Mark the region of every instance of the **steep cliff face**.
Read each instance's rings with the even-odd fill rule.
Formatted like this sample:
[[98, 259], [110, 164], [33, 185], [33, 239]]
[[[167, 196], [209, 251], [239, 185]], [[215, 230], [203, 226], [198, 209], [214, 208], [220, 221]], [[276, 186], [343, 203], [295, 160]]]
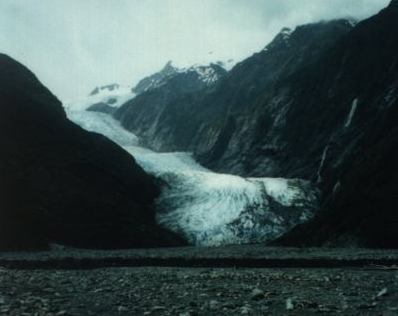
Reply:
[[[398, 169], [395, 165], [398, 153], [398, 54], [398, 4], [394, 0], [389, 7], [376, 16], [359, 24], [329, 55], [329, 64], [317, 76], [311, 75], [314, 89], [320, 90], [320, 85], [315, 86], [315, 81], [324, 82], [335, 109], [352, 99], [351, 106], [344, 124], [333, 136], [322, 170], [325, 191], [330, 192], [318, 217], [306, 225], [299, 227], [282, 239], [281, 243], [299, 245], [355, 245], [375, 247], [398, 247], [398, 214], [396, 206], [398, 202]], [[335, 68], [341, 65], [337, 78]]]
[[398, 101], [393, 101], [389, 110], [378, 114], [373, 123], [372, 129], [366, 131], [364, 136], [356, 150], [354, 157], [347, 162], [344, 174], [335, 186], [333, 191], [326, 200], [318, 216], [304, 225], [299, 226], [278, 241], [278, 245], [301, 246], [352, 246], [386, 248], [398, 248], [398, 242], [398, 173], [396, 163], [398, 156]]
[[[312, 153], [312, 161], [306, 160], [303, 154], [307, 155], [306, 142], [311, 143], [311, 139], [304, 140], [300, 134], [304, 129], [308, 135], [314, 135], [312, 124], [316, 123], [317, 118], [316, 113], [303, 108], [307, 103], [295, 104], [296, 94], [295, 85], [298, 91], [303, 87], [302, 82], [293, 79], [294, 75], [302, 73], [317, 63], [324, 63], [323, 57], [335, 44], [339, 40], [353, 28], [351, 21], [341, 20], [300, 26], [293, 31], [283, 30], [263, 51], [243, 62], [234, 68], [219, 90], [230, 91], [216, 104], [224, 104], [224, 115], [218, 128], [213, 122], [205, 130], [213, 130], [215, 135], [214, 142], [196, 152], [201, 161], [206, 165], [215, 170], [254, 176], [266, 175], [271, 176], [297, 177], [311, 179], [317, 168], [319, 162], [318, 153]], [[304, 126], [298, 126], [297, 122], [302, 122]], [[324, 130], [323, 135], [327, 134], [330, 130]], [[210, 138], [208, 135], [201, 138]], [[232, 94], [233, 98], [229, 99]]]
[[1, 146], [0, 167], [0, 249], [44, 248], [50, 243], [59, 243], [80, 247], [115, 248], [179, 244], [180, 240], [172, 234], [159, 228], [155, 224], [152, 202], [158, 193], [154, 180], [143, 171], [127, 153], [103, 136], [85, 131], [67, 119], [61, 104], [37, 79], [28, 69], [5, 55], [0, 55], [0, 142]]
[[[120, 107], [115, 113], [114, 116], [121, 121], [122, 125], [142, 138], [145, 144], [156, 150], [172, 150], [186, 147], [190, 141], [191, 132], [192, 125], [190, 125], [191, 119], [190, 114], [196, 114], [194, 108], [189, 113], [183, 109], [175, 110], [175, 106], [181, 102], [186, 105], [190, 104], [190, 99], [203, 91], [212, 91], [219, 81], [226, 75], [226, 71], [220, 66], [216, 64], [211, 64], [208, 66], [195, 66], [185, 69], [173, 68], [169, 62], [162, 71], [158, 73], [143, 79], [133, 90], [140, 94]], [[183, 142], [184, 146], [180, 146]]]

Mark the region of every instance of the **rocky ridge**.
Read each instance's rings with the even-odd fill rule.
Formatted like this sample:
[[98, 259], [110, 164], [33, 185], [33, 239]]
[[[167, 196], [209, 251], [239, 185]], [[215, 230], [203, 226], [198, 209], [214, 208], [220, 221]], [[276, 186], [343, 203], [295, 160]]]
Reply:
[[138, 166], [130, 155], [111, 141], [101, 135], [87, 132], [68, 120], [61, 103], [39, 81], [27, 68], [5, 55], [0, 55], [0, 142], [2, 146], [0, 158], [0, 196], [0, 249], [35, 249], [48, 247], [49, 243], [53, 242], [81, 247], [104, 248], [124, 248], [144, 246], [175, 245], [183, 243], [177, 236], [156, 226], [152, 204], [158, 193], [158, 188], [154, 178], [148, 175]]

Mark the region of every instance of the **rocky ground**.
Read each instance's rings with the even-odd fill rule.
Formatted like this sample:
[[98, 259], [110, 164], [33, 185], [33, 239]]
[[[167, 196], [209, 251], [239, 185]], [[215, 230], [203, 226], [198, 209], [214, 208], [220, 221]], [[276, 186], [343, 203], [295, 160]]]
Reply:
[[[175, 315], [179, 316], [198, 315], [363, 315], [378, 315], [389, 316], [398, 315], [398, 267], [394, 264], [385, 265], [384, 259], [395, 260], [396, 251], [346, 250], [328, 250], [268, 249], [269, 258], [279, 255], [287, 260], [291, 258], [345, 258], [347, 263], [360, 259], [373, 259], [373, 264], [361, 266], [352, 266], [296, 267], [285, 268], [275, 267], [260, 268], [238, 267], [201, 267], [177, 266], [173, 267], [151, 266], [133, 266], [138, 262], [128, 261], [134, 265], [113, 267], [100, 266], [93, 268], [83, 265], [84, 269], [77, 266], [55, 268], [37, 268], [37, 260], [50, 263], [56, 258], [67, 258], [69, 251], [59, 252], [14, 254], [0, 253], [0, 304], [0, 315]], [[239, 249], [241, 249], [240, 257], [264, 257], [267, 248], [261, 252], [259, 246], [201, 249], [180, 249], [184, 256], [208, 258], [215, 257], [239, 257]], [[140, 255], [155, 256], [156, 250], [138, 250], [122, 252], [109, 252], [114, 256], [136, 258]], [[107, 254], [106, 252], [78, 251], [71, 254], [85, 261], [89, 257], [96, 259]], [[160, 250], [161, 257], [176, 256], [178, 249]], [[6, 258], [23, 260], [24, 266], [12, 265], [18, 261], [9, 261], [5, 268]], [[312, 261], [316, 263], [332, 263], [337, 261]]]

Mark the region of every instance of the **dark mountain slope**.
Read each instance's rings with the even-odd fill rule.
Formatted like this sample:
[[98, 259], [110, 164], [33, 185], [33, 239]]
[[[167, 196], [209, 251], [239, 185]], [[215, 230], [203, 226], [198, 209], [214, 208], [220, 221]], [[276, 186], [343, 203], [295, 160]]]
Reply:
[[374, 134], [366, 135], [366, 140], [362, 143], [363, 147], [357, 154], [357, 158], [352, 163], [340, 183], [338, 189], [328, 199], [317, 217], [308, 223], [298, 227], [277, 242], [283, 245], [306, 246], [336, 245], [387, 248], [398, 248], [398, 173], [396, 164], [398, 157], [398, 130], [397, 126], [398, 114], [398, 103], [394, 102], [394, 108], [384, 117], [379, 117], [375, 123]]
[[[321, 213], [313, 221], [297, 228], [281, 240], [282, 244], [297, 245], [350, 244], [373, 247], [398, 247], [398, 170], [396, 163], [398, 156], [398, 10], [397, 1], [393, 1], [391, 5], [376, 16], [359, 24], [357, 28], [339, 44], [329, 57], [329, 63], [322, 71], [323, 77], [312, 77], [313, 82], [322, 80], [335, 95], [359, 96], [358, 108], [352, 122], [350, 141], [340, 138], [336, 138], [333, 145], [339, 154], [333, 156], [325, 166], [325, 183], [326, 193], [333, 186], [334, 190], [328, 195]], [[327, 81], [335, 71], [333, 67], [344, 62], [339, 80]]]
[[79, 247], [114, 248], [179, 244], [179, 240], [172, 234], [159, 228], [155, 224], [152, 203], [157, 194], [157, 188], [153, 179], [142, 170], [127, 153], [105, 137], [85, 131], [66, 119], [61, 103], [46, 89], [28, 69], [5, 55], [0, 55], [0, 142], [1, 146], [0, 167], [0, 249], [20, 249], [45, 247], [50, 243], [60, 243]]
[[[185, 136], [189, 135], [188, 131], [185, 131], [186, 127], [192, 127], [189, 123], [192, 119], [187, 112], [181, 109], [174, 112], [172, 107], [177, 104], [182, 100], [189, 99], [200, 91], [212, 90], [217, 83], [226, 75], [226, 71], [221, 66], [214, 64], [207, 66], [196, 66], [186, 69], [179, 69], [172, 67], [169, 62], [162, 71], [142, 80], [133, 91], [140, 94], [120, 107], [116, 112], [114, 116], [120, 121], [124, 127], [143, 138], [144, 142], [151, 147], [158, 150], [170, 150], [180, 148], [180, 144], [186, 141]], [[169, 122], [174, 120], [173, 115], [183, 118], [182, 126], [179, 123]], [[175, 135], [178, 131], [171, 130], [175, 127], [182, 131], [184, 135], [179, 134], [182, 138], [177, 140]]]
[[[115, 115], [122, 121], [123, 125], [145, 139], [147, 143], [156, 149], [165, 150], [186, 150], [193, 151], [202, 163], [216, 170], [246, 175], [273, 176], [285, 175], [280, 161], [285, 156], [283, 144], [275, 144], [266, 140], [278, 132], [272, 132], [260, 142], [253, 143], [255, 139], [263, 137], [261, 125], [269, 125], [283, 108], [279, 105], [285, 101], [281, 91], [276, 90], [277, 84], [299, 69], [316, 62], [320, 55], [334, 45], [334, 43], [352, 28], [351, 24], [346, 19], [300, 26], [293, 32], [285, 29], [262, 51], [235, 66], [229, 73], [214, 86], [191, 93], [182, 94], [172, 89], [175, 94], [169, 99], [152, 97], [162, 95], [153, 89], [152, 94], [144, 94], [124, 105]], [[135, 114], [126, 116], [127, 111]], [[267, 126], [269, 130], [273, 127]]]
[[304, 245], [334, 245], [351, 244], [376, 247], [398, 247], [397, 192], [397, 168], [394, 163], [397, 153], [398, 43], [398, 1], [394, 0], [390, 6], [368, 20], [363, 21], [353, 28], [348, 21], [335, 21], [298, 27], [293, 33], [283, 30], [265, 50], [240, 63], [222, 80], [214, 87], [178, 98], [169, 103], [147, 135], [149, 141], [155, 134], [156, 143], [166, 144], [166, 148], [194, 151], [202, 163], [216, 170], [247, 175], [294, 177], [309, 179], [319, 184], [323, 192], [323, 205], [318, 217], [306, 225], [300, 226], [282, 240], [283, 244]]
[[[314, 119], [310, 113], [301, 112], [297, 117], [290, 117], [286, 114], [294, 107], [293, 102], [295, 96], [291, 94], [291, 83], [296, 84], [288, 79], [293, 75], [300, 72], [314, 64], [343, 36], [352, 29], [352, 24], [344, 19], [300, 26], [288, 36], [284, 30], [267, 46], [266, 50], [241, 63], [232, 70], [229, 77], [225, 82], [227, 88], [219, 87], [225, 91], [237, 91], [234, 98], [224, 103], [228, 103], [228, 111], [224, 115], [225, 119], [214, 145], [197, 153], [204, 164], [216, 170], [254, 176], [273, 176], [296, 177], [311, 179], [311, 174], [315, 173], [318, 161], [311, 166], [297, 155], [296, 151], [302, 149], [298, 135], [298, 131], [290, 128], [291, 124], [302, 118], [307, 122], [302, 128], [312, 131], [307, 121]], [[292, 168], [288, 167], [292, 162], [297, 164]]]
[[131, 91], [137, 94], [141, 94], [156, 88], [162, 85], [169, 79], [178, 74], [178, 68], [177, 68], [172, 65], [172, 61], [169, 61], [164, 67], [162, 70], [154, 74], [144, 78], [138, 82], [138, 84]]

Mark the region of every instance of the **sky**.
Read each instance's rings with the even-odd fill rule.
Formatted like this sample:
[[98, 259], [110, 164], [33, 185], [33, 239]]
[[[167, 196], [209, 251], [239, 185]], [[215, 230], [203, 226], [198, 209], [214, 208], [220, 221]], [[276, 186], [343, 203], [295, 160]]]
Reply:
[[237, 62], [262, 49], [285, 26], [293, 28], [298, 25], [337, 18], [347, 18], [364, 19], [376, 13], [388, 4], [390, 0], [0, 0], [0, 52], [7, 54], [29, 67], [49, 89], [63, 101], [71, 101], [86, 95], [97, 86], [113, 83], [132, 85], [145, 76], [161, 69], [167, 61], [172, 60], [175, 65], [182, 67], [198, 63], [232, 59]]

